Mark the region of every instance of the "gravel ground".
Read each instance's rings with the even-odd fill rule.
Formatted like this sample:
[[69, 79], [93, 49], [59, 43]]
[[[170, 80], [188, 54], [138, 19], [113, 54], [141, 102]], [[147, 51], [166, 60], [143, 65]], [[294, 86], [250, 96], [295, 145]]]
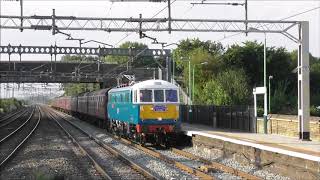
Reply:
[[50, 120], [42, 118], [38, 128], [21, 150], [16, 155], [0, 172], [0, 179], [53, 179], [58, 178], [63, 179], [101, 179], [100, 175], [89, 162], [87, 158], [83, 156], [81, 152], [73, 144], [63, 132]]
[[[200, 166], [205, 165], [205, 164], [199, 161], [190, 159], [180, 155], [178, 155], [168, 150], [158, 150], [158, 149], [155, 151], [159, 152], [164, 155], [168, 157], [184, 164], [190, 167], [193, 167], [194, 169], [198, 169]], [[235, 180], [238, 179], [240, 180], [241, 178], [228, 173], [225, 173], [217, 171], [218, 172], [211, 172], [208, 174], [218, 179], [227, 180], [231, 179]]]
[[266, 170], [260, 170], [255, 167], [256, 166], [250, 165], [243, 165], [239, 163], [232, 158], [228, 158], [224, 159], [222, 158], [223, 156], [221, 151], [220, 150], [203, 148], [197, 147], [187, 147], [183, 149], [181, 150], [183, 150], [191, 153], [211, 161], [217, 161], [227, 166], [243, 171], [268, 180], [288, 180], [291, 178], [286, 177], [276, 174], [274, 174]]
[[194, 176], [186, 173], [175, 167], [174, 166], [163, 161], [153, 157], [137, 149], [124, 144], [110, 137], [103, 132], [104, 130], [100, 129], [82, 121], [73, 118], [71, 121], [76, 124], [83, 129], [91, 134], [95, 137], [117, 149], [126, 155], [132, 160], [133, 160], [138, 164], [145, 168], [157, 176], [161, 178], [168, 179], [196, 179], [198, 178]]
[[71, 125], [65, 121], [59, 118], [59, 123], [65, 128], [69, 131], [69, 132], [81, 145], [99, 164], [107, 173], [111, 178], [116, 179], [145, 179], [143, 175], [140, 174], [133, 169], [115, 156], [107, 151], [102, 147], [92, 140], [86, 135], [84, 134], [79, 130], [75, 128]]
[[[12, 151], [20, 144], [31, 131], [35, 126], [37, 122], [37, 120], [36, 118], [32, 118], [20, 131], [13, 134], [5, 140], [1, 142], [0, 155], [0, 162], [3, 162]], [[9, 133], [6, 130], [2, 129], [1, 130], [1, 131]], [[1, 139], [5, 137], [3, 136], [1, 136]], [[12, 130], [8, 131], [11, 132]], [[9, 134], [4, 134], [7, 135]]]

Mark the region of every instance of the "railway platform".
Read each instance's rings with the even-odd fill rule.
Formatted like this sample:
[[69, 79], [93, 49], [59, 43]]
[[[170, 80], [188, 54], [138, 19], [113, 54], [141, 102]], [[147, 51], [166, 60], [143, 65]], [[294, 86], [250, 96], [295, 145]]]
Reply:
[[234, 156], [240, 163], [249, 164], [253, 164], [259, 168], [267, 168], [295, 179], [320, 179], [320, 142], [316, 141], [301, 141], [296, 138], [278, 135], [237, 132], [212, 128], [207, 126], [195, 124], [182, 123], [182, 129], [185, 134], [192, 137], [193, 146], [203, 146], [209, 150], [212, 149], [218, 149], [222, 151], [225, 156]]

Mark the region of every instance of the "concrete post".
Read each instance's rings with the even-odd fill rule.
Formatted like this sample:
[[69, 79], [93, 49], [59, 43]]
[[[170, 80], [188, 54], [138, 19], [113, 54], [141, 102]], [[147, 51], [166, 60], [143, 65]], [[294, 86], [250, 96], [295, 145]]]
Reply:
[[298, 110], [299, 132], [299, 139], [304, 140], [310, 140], [310, 126], [309, 122], [310, 112], [310, 96], [309, 67], [309, 22], [305, 21], [299, 25], [299, 37], [298, 60]]
[[170, 56], [167, 56], [166, 61], [166, 79], [169, 83], [171, 79], [171, 60]]

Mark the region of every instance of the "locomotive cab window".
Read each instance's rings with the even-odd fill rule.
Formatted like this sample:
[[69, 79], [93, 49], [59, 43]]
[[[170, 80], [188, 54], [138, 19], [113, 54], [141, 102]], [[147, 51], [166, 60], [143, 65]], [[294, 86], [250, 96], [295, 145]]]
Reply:
[[157, 102], [164, 102], [164, 91], [162, 90], [154, 90], [154, 101]]
[[165, 90], [166, 100], [166, 102], [178, 102], [178, 97], [177, 90]]
[[152, 95], [152, 90], [140, 90], [140, 102], [152, 102], [152, 98], [153, 100]]

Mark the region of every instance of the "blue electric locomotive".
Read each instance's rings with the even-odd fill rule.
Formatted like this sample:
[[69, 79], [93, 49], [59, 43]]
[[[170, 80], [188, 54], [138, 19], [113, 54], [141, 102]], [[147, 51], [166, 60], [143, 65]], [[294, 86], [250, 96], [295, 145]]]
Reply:
[[114, 88], [108, 91], [108, 100], [107, 107], [109, 127], [111, 131], [115, 131], [119, 133], [135, 139], [143, 143], [148, 142], [160, 144], [167, 144], [176, 134], [179, 130], [179, 98], [178, 87], [166, 81], [160, 80], [147, 80], [130, 86], [118, 88]]
[[[172, 142], [180, 128], [179, 117], [179, 90], [177, 86], [166, 81], [160, 80], [147, 80], [128, 86], [109, 89], [104, 89], [94, 92], [85, 93], [81, 95], [66, 99], [64, 97], [56, 99], [53, 103], [54, 107], [91, 122], [118, 134], [134, 139], [143, 143], [148, 142], [160, 144], [167, 144]], [[71, 108], [67, 109], [65, 104], [70, 104]]]

